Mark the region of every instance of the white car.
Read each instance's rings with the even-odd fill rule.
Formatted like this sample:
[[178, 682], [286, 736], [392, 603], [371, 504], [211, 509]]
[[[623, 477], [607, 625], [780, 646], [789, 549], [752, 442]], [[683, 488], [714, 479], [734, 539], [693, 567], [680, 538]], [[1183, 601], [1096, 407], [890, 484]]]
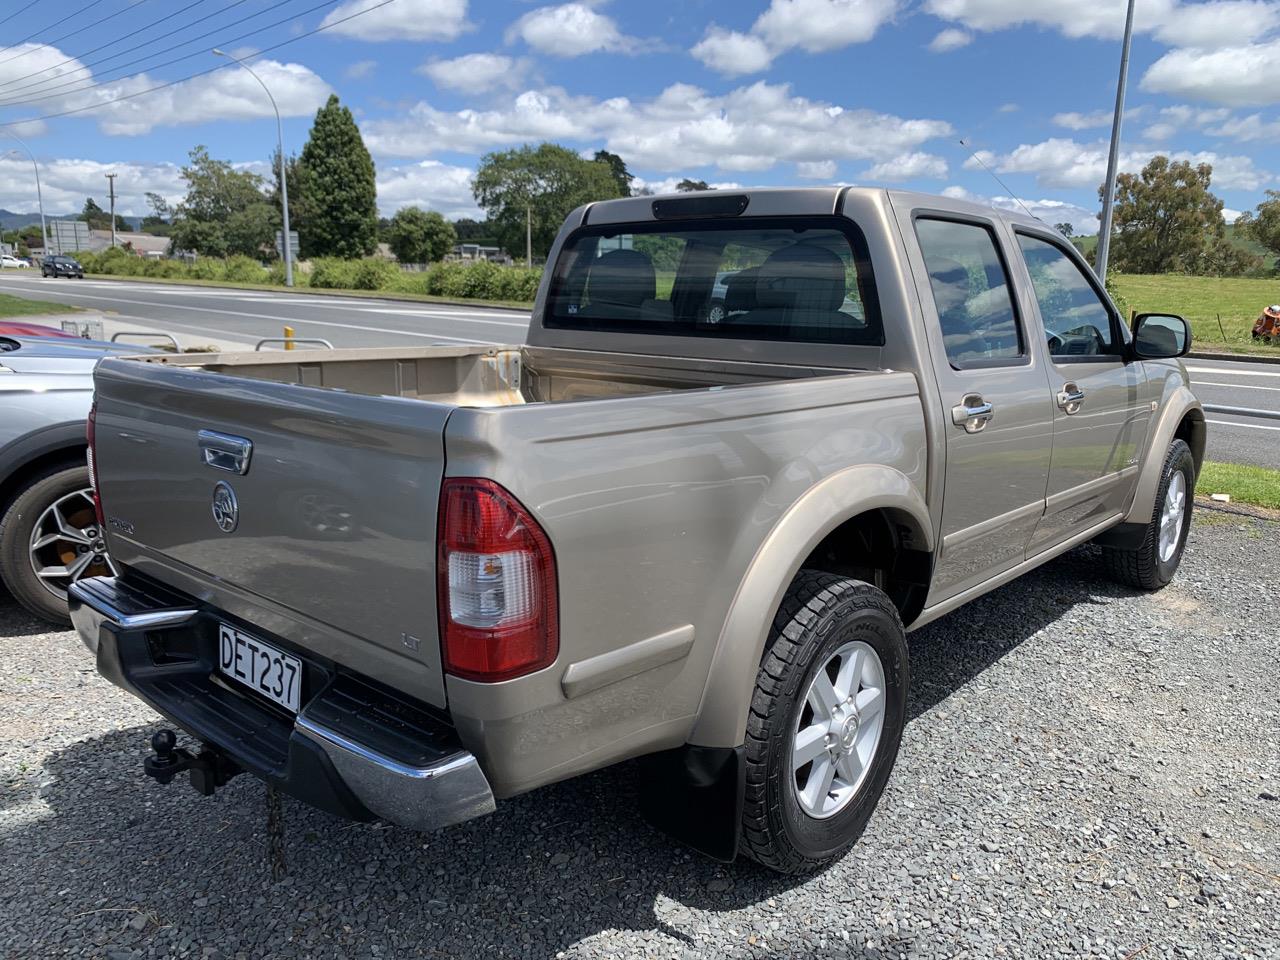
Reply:
[[0, 268], [30, 268], [29, 261], [8, 254], [0, 255]]

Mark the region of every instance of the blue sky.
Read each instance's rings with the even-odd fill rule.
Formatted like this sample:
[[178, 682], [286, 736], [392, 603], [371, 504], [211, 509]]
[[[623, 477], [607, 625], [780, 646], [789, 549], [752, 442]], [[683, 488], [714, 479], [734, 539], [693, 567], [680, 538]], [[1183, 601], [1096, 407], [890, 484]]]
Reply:
[[[377, 165], [382, 212], [413, 203], [456, 216], [476, 213], [468, 181], [483, 153], [545, 138], [588, 152], [603, 147], [620, 153], [643, 183], [661, 192], [686, 175], [725, 185], [852, 183], [895, 186], [1011, 204], [1012, 192], [1044, 218], [1093, 231], [1118, 67], [1124, 0], [620, 0], [555, 4], [521, 0], [390, 0], [274, 0], [67, 0], [57, 5], [0, 0], [0, 129], [22, 136], [40, 162], [49, 212], [77, 211], [88, 194], [104, 202], [107, 172], [118, 172], [119, 211], [141, 216], [147, 190], [180, 200], [178, 169], [192, 145], [204, 143], [215, 156], [264, 170], [275, 141], [274, 117], [254, 79], [207, 52], [216, 44], [252, 60], [282, 107], [287, 150], [300, 150], [316, 108], [334, 91], [354, 110]], [[1122, 168], [1135, 170], [1158, 151], [1215, 164], [1215, 190], [1232, 212], [1250, 209], [1280, 184], [1280, 0], [1139, 0]], [[35, 209], [31, 167], [0, 134], [0, 208]]]

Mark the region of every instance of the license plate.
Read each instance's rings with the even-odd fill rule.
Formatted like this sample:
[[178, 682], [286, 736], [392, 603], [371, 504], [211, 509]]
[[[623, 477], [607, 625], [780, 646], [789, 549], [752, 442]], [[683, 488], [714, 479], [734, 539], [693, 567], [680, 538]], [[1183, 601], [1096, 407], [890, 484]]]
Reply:
[[299, 711], [302, 664], [299, 659], [261, 640], [243, 633], [225, 624], [219, 624], [219, 668], [220, 672], [254, 690], [263, 696], [294, 713]]

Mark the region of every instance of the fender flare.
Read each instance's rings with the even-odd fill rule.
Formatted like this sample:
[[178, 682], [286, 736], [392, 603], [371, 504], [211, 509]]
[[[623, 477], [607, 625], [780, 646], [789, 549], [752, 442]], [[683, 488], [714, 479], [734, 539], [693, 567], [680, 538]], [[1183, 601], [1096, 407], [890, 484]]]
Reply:
[[1132, 501], [1124, 523], [1146, 525], [1150, 523], [1167, 451], [1184, 419], [1191, 414], [1192, 428], [1189, 440], [1198, 473], [1203, 463], [1206, 439], [1205, 417], [1201, 404], [1185, 383], [1180, 382], [1172, 386], [1161, 401], [1161, 411], [1152, 431]]
[[50, 454], [62, 451], [70, 452], [86, 446], [84, 419], [44, 427], [27, 434], [0, 449], [0, 502], [6, 498], [11, 486], [11, 482], [26, 465]]
[[929, 510], [919, 491], [904, 473], [882, 465], [859, 465], [837, 472], [814, 486], [782, 515], [759, 547], [737, 591], [717, 642], [696, 723], [687, 741], [691, 744], [708, 747], [736, 747], [743, 742], [755, 679], [776, 611], [804, 561], [826, 536], [849, 519], [873, 510], [891, 510], [912, 549], [933, 552], [934, 532]]

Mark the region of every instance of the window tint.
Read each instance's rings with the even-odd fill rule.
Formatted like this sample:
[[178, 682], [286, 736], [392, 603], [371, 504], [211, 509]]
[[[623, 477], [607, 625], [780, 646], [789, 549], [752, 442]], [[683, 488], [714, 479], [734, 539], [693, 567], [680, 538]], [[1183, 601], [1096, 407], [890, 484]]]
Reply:
[[677, 222], [585, 229], [572, 236], [557, 259], [544, 323], [552, 328], [736, 338], [881, 345], [883, 338], [869, 257], [863, 236], [848, 221], [745, 219], [714, 222]]
[[988, 227], [967, 223], [921, 218], [916, 223], [917, 234], [928, 272], [947, 354], [952, 365], [958, 368], [1021, 358], [1025, 352], [1006, 273], [998, 253], [994, 236]]
[[1103, 356], [1117, 353], [1111, 314], [1082, 269], [1057, 245], [1033, 236], [1019, 234], [1019, 242], [1030, 274], [1045, 330], [1050, 354], [1056, 358]]

